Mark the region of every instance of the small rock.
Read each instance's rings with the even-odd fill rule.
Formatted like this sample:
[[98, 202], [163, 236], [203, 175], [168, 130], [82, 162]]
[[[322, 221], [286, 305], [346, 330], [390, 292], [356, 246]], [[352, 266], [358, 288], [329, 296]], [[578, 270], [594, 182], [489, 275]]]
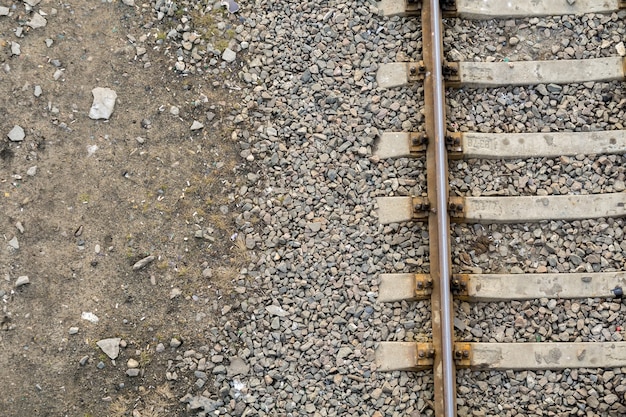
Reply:
[[30, 176], [35, 176], [37, 171], [37, 166], [32, 166], [34, 167], [30, 167], [27, 171], [27, 175]]
[[109, 119], [114, 109], [117, 96], [116, 92], [113, 90], [108, 88], [96, 87], [92, 91], [94, 98], [89, 114], [90, 118], [95, 120], [100, 119]]
[[82, 312], [81, 315], [81, 319], [89, 321], [95, 324], [99, 322], [99, 318], [94, 314], [90, 312]]
[[233, 13], [237, 12], [240, 8], [240, 6], [233, 0], [221, 0], [221, 5], [226, 6], [228, 11], [231, 13]]
[[173, 299], [181, 295], [182, 294], [182, 290], [178, 288], [174, 287], [176, 288], [172, 288], [172, 289], [170, 292], [169, 298], [172, 299]]
[[17, 250], [20, 248], [19, 243], [17, 237], [13, 237], [10, 241], [9, 239], [8, 245], [12, 248], [16, 250]]
[[337, 359], [342, 359], [346, 357], [352, 353], [352, 349], [349, 347], [340, 347], [337, 354]]
[[617, 53], [621, 56], [626, 56], [626, 47], [624, 43], [625, 42], [619, 42], [615, 47], [617, 51]]
[[23, 129], [23, 128], [18, 125], [15, 125], [7, 135], [10, 141], [17, 142], [23, 141], [25, 137], [25, 133]]
[[47, 20], [42, 16], [38, 13], [33, 13], [31, 19], [27, 24], [27, 26], [29, 26], [34, 29], [45, 27], [47, 23]]
[[182, 343], [179, 339], [175, 338], [172, 338], [170, 342], [170, 347], [174, 348], [178, 348]]
[[289, 313], [280, 307], [275, 305], [270, 305], [266, 307], [266, 310], [271, 314], [275, 316], [284, 317], [285, 317], [290, 314]]
[[143, 268], [152, 262], [156, 259], [155, 256], [150, 255], [140, 260], [133, 265], [133, 270], [138, 270]]
[[235, 357], [230, 360], [230, 364], [227, 368], [227, 375], [230, 377], [238, 375], [245, 375], [249, 373], [250, 367], [244, 360], [238, 357]]
[[134, 0], [122, 0], [122, 2], [124, 5], [132, 7], [136, 5], [135, 4]]
[[25, 230], [25, 229], [22, 223], [18, 221], [19, 222], [16, 222], [15, 226], [18, 230], [19, 232], [23, 234]]
[[68, 332], [70, 335], [74, 335], [78, 333], [79, 332], [79, 328], [77, 327], [70, 327]]
[[0, 16], [8, 16], [10, 11], [9, 7], [1, 6], [0, 7]]
[[140, 374], [140, 370], [138, 369], [129, 369], [126, 371], [126, 375], [130, 377], [136, 377]]
[[21, 53], [21, 49], [20, 45], [16, 42], [11, 42], [11, 51], [12, 55], [20, 55]]
[[222, 59], [227, 62], [233, 62], [236, 58], [236, 52], [235, 52], [228, 48], [226, 48], [222, 54]]
[[89, 357], [90, 356], [86, 355], [82, 357], [79, 362], [80, 366], [85, 366], [87, 363], [89, 359]]
[[18, 277], [15, 283], [15, 287], [17, 288], [30, 283], [28, 276], [21, 276], [19, 277]]
[[36, 85], [34, 88], [34, 96], [37, 97], [41, 96], [42, 92], [42, 89], [40, 85]]
[[201, 122], [197, 121], [194, 120], [194, 121], [189, 129], [193, 131], [202, 129], [204, 126]]
[[120, 345], [121, 338], [108, 338], [100, 340], [96, 343], [100, 348], [110, 359], [114, 360], [118, 357], [119, 353]]
[[139, 362], [136, 360], [132, 358], [130, 358], [127, 362], [127, 367], [132, 369], [140, 367], [139, 366]]

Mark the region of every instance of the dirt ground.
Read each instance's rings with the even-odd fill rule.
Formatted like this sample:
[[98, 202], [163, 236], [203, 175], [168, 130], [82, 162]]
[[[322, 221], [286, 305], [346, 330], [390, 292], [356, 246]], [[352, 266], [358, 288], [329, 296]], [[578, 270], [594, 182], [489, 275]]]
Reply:
[[[0, 407], [2, 416], [25, 416], [186, 415], [179, 399], [186, 389], [183, 383], [166, 381], [166, 367], [176, 354], [169, 350], [160, 354], [154, 350], [160, 342], [168, 348], [173, 336], [189, 348], [202, 344], [202, 334], [229, 298], [247, 254], [243, 240], [235, 237], [236, 189], [244, 167], [233, 136], [233, 115], [237, 114], [238, 92], [221, 86], [220, 77], [182, 76], [172, 69], [174, 62], [163, 54], [164, 44], [158, 45], [162, 26], [143, 27], [154, 20], [152, 8], [130, 7], [120, 2], [43, 0], [32, 9], [45, 15], [46, 27], [29, 28], [32, 13], [22, 1], [1, 1], [0, 6], [10, 7], [10, 16], [0, 16], [0, 238], [0, 294], [2, 298], [0, 341]], [[88, 118], [94, 87], [109, 87], [117, 92], [116, 108], [108, 121]], [[98, 340], [115, 337], [123, 339], [119, 357], [113, 362], [95, 345]], [[6, 136], [16, 124], [24, 129], [25, 139], [17, 143]], [[127, 377], [127, 361], [132, 358], [139, 362], [140, 376]], [[156, 259], [143, 269], [133, 270], [133, 264], [151, 254]], [[98, 324], [80, 318], [87, 311], [99, 317]], [[194, 119], [204, 124], [204, 129], [190, 131]], [[15, 282], [26, 275], [30, 283], [18, 287]], [[171, 106], [178, 106], [179, 115], [171, 114]], [[137, 55], [138, 47], [146, 48], [145, 54]], [[193, 319], [204, 311], [201, 322]]]

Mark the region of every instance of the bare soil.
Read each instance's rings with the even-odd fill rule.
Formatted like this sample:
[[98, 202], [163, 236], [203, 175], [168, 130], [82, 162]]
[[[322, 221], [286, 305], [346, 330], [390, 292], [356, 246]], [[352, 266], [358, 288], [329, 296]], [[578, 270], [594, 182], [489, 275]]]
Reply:
[[[244, 242], [234, 235], [235, 190], [243, 165], [235, 149], [232, 120], [238, 105], [237, 92], [221, 87], [219, 78], [183, 77], [175, 71], [157, 41], [164, 27], [142, 27], [154, 19], [138, 6], [130, 7], [118, 2], [44, 0], [33, 9], [46, 13], [47, 26], [33, 30], [25, 25], [32, 13], [18, 0], [9, 16], [0, 16], [0, 252], [0, 291], [4, 292], [0, 322], [0, 408], [4, 416], [25, 416], [186, 415], [178, 400], [187, 387], [165, 379], [167, 364], [186, 347], [204, 344], [202, 334], [214, 320], [208, 311], [218, 312], [231, 293], [232, 282], [247, 256]], [[115, 109], [109, 121], [88, 118], [94, 87], [109, 87], [118, 93]], [[99, 339], [122, 337], [120, 356], [113, 362], [95, 345]], [[17, 124], [27, 133], [23, 142], [11, 142], [6, 135]], [[131, 357], [139, 362], [140, 376], [127, 377], [127, 362]], [[136, 272], [133, 264], [151, 254], [156, 260]], [[177, 352], [168, 347], [173, 336], [184, 342]], [[80, 318], [84, 311], [98, 316], [98, 324]], [[28, 276], [30, 283], [16, 288], [15, 283], [19, 276]], [[189, 130], [194, 119], [206, 125], [201, 130]], [[12, 41], [20, 44], [21, 54], [11, 54]], [[159, 342], [165, 344], [166, 352], [155, 353]], [[43, 90], [39, 98], [33, 94], [37, 84]], [[147, 53], [137, 56], [137, 47], [145, 47]], [[8, 244], [16, 236], [19, 250]], [[69, 335], [70, 327], [79, 327], [78, 334]], [[179, 115], [170, 113], [171, 106], [179, 107]], [[15, 28], [23, 28], [22, 37], [16, 37]], [[58, 69], [63, 72], [56, 81], [53, 75]]]

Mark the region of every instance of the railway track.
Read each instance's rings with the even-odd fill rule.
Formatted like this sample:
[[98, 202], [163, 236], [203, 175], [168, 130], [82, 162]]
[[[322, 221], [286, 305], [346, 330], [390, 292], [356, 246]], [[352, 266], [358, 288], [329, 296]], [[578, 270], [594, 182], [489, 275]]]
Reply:
[[430, 299], [432, 319], [432, 341], [422, 343], [410, 342], [381, 342], [377, 351], [378, 371], [411, 370], [433, 370], [434, 400], [432, 406], [435, 416], [457, 416], [456, 370], [463, 368], [483, 370], [556, 370], [580, 368], [626, 368], [626, 343], [620, 339], [600, 342], [561, 341], [557, 342], [498, 343], [468, 342], [455, 338], [454, 326], [455, 322], [454, 300], [485, 302], [512, 300], [601, 298], [619, 303], [626, 287], [626, 272], [612, 267], [602, 271], [580, 269], [575, 272], [509, 273], [492, 274], [463, 272], [452, 259], [451, 224], [535, 223], [547, 228], [550, 222], [618, 218], [626, 216], [626, 191], [597, 194], [586, 194], [503, 196], [453, 196], [450, 192], [448, 161], [473, 158], [482, 159], [557, 158], [580, 155], [626, 154], [626, 132], [623, 119], [615, 124], [623, 130], [592, 131], [490, 132], [451, 129], [446, 118], [446, 89], [468, 89], [542, 85], [551, 90], [572, 84], [596, 82], [625, 81], [626, 59], [622, 56], [563, 60], [481, 62], [448, 62], [443, 59], [442, 17], [460, 17], [466, 19], [510, 19], [526, 17], [592, 13], [614, 13], [626, 7], [625, 1], [558, 1], [550, 2], [522, 1], [514, 2], [465, 0], [420, 2], [396, 0], [383, 0], [380, 7], [384, 14], [421, 16], [423, 47], [422, 61], [380, 64], [377, 78], [379, 86], [389, 88], [423, 82], [425, 98], [425, 132], [386, 132], [376, 146], [379, 158], [411, 157], [426, 158], [428, 196], [382, 197], [378, 199], [379, 221], [384, 224], [412, 221], [427, 222], [429, 231], [430, 273], [382, 274], [379, 290], [379, 302], [408, 301]]

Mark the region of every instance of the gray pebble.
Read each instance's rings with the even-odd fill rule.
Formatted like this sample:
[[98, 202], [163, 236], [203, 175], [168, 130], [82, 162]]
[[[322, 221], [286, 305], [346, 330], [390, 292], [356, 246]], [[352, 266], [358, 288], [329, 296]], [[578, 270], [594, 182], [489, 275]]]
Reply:
[[191, 131], [195, 131], [204, 128], [204, 124], [200, 123], [202, 122], [196, 121], [194, 120], [190, 128]]
[[230, 49], [228, 48], [226, 48], [222, 54], [222, 59], [227, 62], [233, 62], [236, 58], [236, 53]]
[[95, 120], [100, 119], [104, 119], [108, 120], [113, 112], [117, 96], [116, 92], [109, 88], [96, 87], [92, 91], [93, 97], [94, 97], [92, 105], [89, 112], [89, 117]]
[[145, 267], [154, 261], [157, 257], [150, 255], [140, 260], [133, 265], [133, 270], [139, 270]]
[[23, 129], [23, 128], [18, 125], [15, 125], [7, 135], [10, 141], [17, 142], [23, 141], [25, 137], [25, 133]]
[[30, 283], [29, 277], [27, 276], [21, 276], [19, 277], [18, 277], [15, 283], [15, 287], [17, 288], [26, 285]]
[[118, 357], [120, 348], [120, 344], [121, 338], [108, 338], [100, 340], [96, 343], [100, 348], [110, 359], [114, 360]]

